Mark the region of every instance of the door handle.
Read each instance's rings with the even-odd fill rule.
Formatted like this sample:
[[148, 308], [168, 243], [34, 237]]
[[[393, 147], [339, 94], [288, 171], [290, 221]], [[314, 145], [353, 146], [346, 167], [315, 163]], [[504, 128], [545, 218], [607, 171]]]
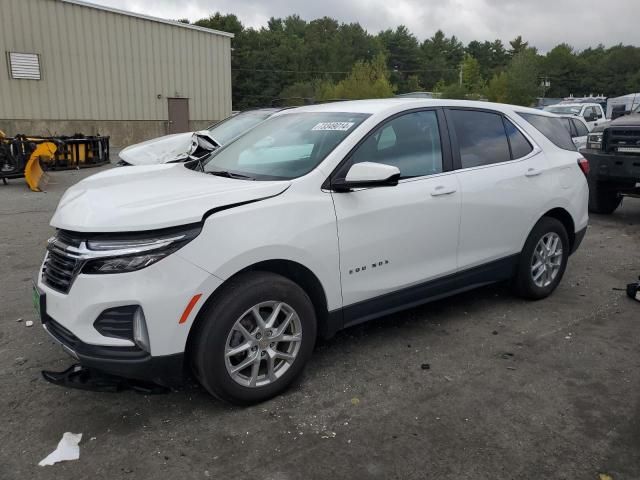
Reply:
[[436, 196], [440, 196], [452, 194], [456, 192], [456, 188], [448, 186], [440, 185], [434, 188], [431, 193], [431, 196], [435, 197]]
[[530, 168], [526, 171], [525, 176], [530, 177], [532, 177], [540, 175], [542, 172], [542, 170], [534, 168]]

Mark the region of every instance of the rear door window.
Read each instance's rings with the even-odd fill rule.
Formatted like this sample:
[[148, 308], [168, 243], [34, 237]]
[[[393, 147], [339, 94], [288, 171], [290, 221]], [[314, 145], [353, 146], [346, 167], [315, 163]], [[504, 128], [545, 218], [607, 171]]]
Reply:
[[576, 151], [576, 148], [572, 140], [570, 131], [562, 122], [561, 118], [522, 112], [517, 112], [521, 117], [529, 123], [555, 145], [560, 148], [565, 150]]
[[499, 163], [511, 160], [511, 154], [507, 137], [501, 115], [487, 112], [470, 110], [457, 110], [453, 109], [448, 111], [448, 117], [452, 122], [460, 153], [461, 168], [468, 168]]

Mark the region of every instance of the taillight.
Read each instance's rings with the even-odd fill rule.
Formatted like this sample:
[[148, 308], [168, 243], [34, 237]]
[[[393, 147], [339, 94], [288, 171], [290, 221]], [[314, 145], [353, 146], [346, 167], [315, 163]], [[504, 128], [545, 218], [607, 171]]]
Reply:
[[585, 158], [579, 158], [577, 161], [580, 168], [585, 175], [586, 176], [589, 174], [590, 170], [590, 166], [588, 160]]

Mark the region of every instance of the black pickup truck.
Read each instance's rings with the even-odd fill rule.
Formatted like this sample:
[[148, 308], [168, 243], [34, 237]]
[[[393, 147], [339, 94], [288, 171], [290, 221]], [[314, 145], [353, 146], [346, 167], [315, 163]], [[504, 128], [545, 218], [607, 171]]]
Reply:
[[589, 210], [594, 213], [611, 214], [620, 205], [623, 195], [640, 196], [640, 107], [628, 115], [623, 116], [609, 122], [598, 125], [589, 133], [586, 148], [580, 151], [589, 162], [590, 167], [589, 180], [590, 193], [589, 198]]

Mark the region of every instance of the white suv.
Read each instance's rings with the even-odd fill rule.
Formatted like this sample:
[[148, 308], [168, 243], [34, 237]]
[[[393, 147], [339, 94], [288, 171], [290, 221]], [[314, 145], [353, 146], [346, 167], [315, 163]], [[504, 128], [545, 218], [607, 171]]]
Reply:
[[561, 280], [570, 254], [578, 247], [586, 231], [588, 190], [585, 173], [589, 165], [580, 157], [559, 118], [537, 110], [498, 104], [443, 100], [391, 99], [332, 103], [282, 111], [213, 154], [208, 160], [183, 164], [114, 169], [89, 177], [67, 190], [50, 223], [59, 230], [49, 243], [36, 288], [44, 328], [85, 366], [113, 374], [169, 385], [177, 382], [190, 370], [208, 391], [224, 400], [244, 404], [261, 401], [282, 392], [301, 371], [312, 353], [317, 336], [330, 337], [336, 330], [491, 282], [510, 281], [518, 294], [535, 300], [548, 296]]

